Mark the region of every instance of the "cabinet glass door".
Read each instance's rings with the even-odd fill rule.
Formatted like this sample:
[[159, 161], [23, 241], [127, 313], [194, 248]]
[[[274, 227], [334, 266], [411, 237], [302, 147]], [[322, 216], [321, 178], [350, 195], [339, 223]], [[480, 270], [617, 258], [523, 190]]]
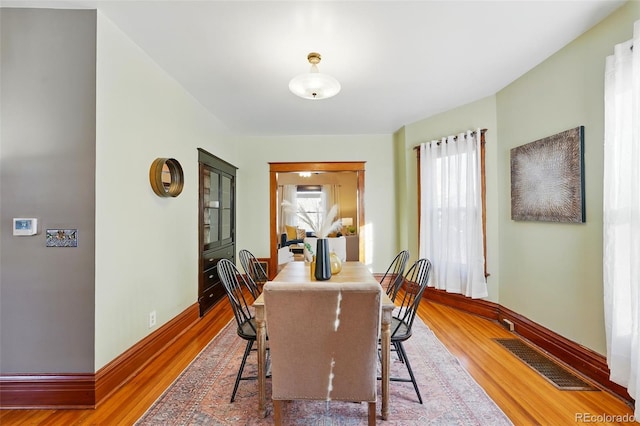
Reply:
[[221, 212], [221, 240], [231, 239], [232, 235], [232, 194], [231, 190], [232, 186], [232, 182], [230, 177], [223, 175], [221, 177]]
[[219, 223], [220, 199], [220, 175], [213, 170], [205, 167], [203, 171], [204, 176], [203, 201], [203, 242], [205, 247], [215, 245], [220, 239]]
[[204, 166], [203, 171], [203, 248], [206, 250], [222, 245], [233, 242], [234, 235], [234, 177], [223, 172]]

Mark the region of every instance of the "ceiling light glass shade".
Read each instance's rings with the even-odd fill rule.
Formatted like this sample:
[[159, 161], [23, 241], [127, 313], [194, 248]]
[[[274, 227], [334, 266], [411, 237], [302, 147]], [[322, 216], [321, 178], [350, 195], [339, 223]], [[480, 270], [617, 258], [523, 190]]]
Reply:
[[333, 77], [329, 75], [318, 72], [317, 64], [320, 60], [320, 55], [312, 52], [308, 57], [309, 61], [312, 65], [309, 73], [299, 75], [293, 78], [288, 85], [291, 92], [300, 97], [313, 100], [330, 98], [339, 93], [341, 86], [339, 82]]

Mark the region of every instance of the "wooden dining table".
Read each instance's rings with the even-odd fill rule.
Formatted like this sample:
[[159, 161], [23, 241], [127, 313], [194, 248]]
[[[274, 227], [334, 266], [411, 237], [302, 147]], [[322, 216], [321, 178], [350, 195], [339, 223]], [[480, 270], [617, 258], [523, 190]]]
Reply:
[[[390, 329], [392, 313], [394, 304], [383, 290], [382, 292], [381, 305], [381, 327], [380, 327], [382, 388], [381, 403], [381, 417], [387, 421], [389, 410], [389, 398], [390, 338], [391, 334]], [[265, 312], [264, 297], [262, 293], [254, 302], [257, 331], [258, 369], [258, 410], [260, 418], [266, 417], [266, 368], [267, 320]], [[365, 265], [359, 262], [344, 262], [340, 273], [332, 276], [329, 282], [344, 283], [378, 282]], [[311, 278], [309, 263], [296, 261], [287, 264], [274, 279], [273, 283], [309, 283], [316, 280]]]

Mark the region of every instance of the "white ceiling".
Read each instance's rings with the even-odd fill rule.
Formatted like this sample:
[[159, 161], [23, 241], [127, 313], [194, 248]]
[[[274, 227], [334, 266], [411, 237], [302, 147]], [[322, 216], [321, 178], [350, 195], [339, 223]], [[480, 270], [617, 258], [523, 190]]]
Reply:
[[[235, 132], [266, 135], [341, 134], [390, 134], [403, 126], [495, 93], [563, 47], [623, 4], [625, 0], [571, 1], [513, 0], [491, 1], [274, 1], [61, 1], [1, 0], [0, 5], [27, 7], [97, 8], [219, 119]], [[292, 77], [310, 69], [306, 57], [311, 50], [321, 53], [320, 71], [332, 75], [340, 81], [343, 90], [334, 98], [314, 101], [298, 98], [288, 91], [288, 82]]]

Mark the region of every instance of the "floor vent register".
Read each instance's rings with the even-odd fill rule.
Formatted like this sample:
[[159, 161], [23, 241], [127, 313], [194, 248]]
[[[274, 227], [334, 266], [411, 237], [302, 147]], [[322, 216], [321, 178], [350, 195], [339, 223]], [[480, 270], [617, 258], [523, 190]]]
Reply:
[[504, 347], [517, 357], [528, 365], [559, 389], [564, 390], [579, 390], [598, 391], [599, 389], [586, 382], [563, 366], [555, 362], [540, 352], [519, 339], [508, 338], [506, 339], [493, 339], [498, 343]]

